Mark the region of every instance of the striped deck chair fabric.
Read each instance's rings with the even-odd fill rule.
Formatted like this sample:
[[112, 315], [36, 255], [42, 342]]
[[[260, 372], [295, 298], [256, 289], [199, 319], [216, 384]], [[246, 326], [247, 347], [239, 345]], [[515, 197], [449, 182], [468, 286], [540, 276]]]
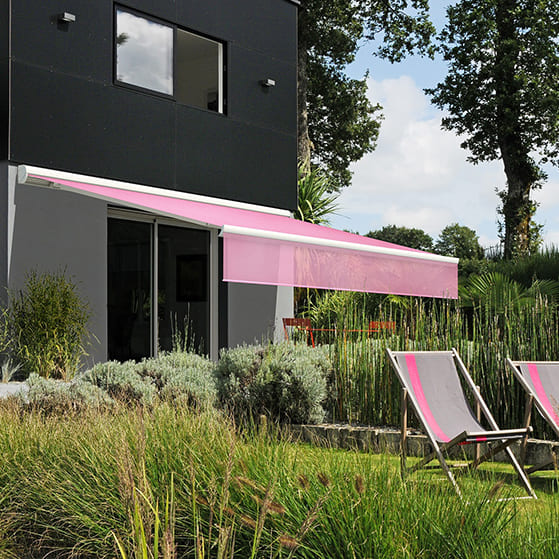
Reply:
[[[516, 377], [523, 387], [527, 394], [526, 411], [525, 415], [527, 424], [530, 420], [533, 403], [557, 436], [559, 439], [559, 362], [547, 361], [513, 361], [507, 357], [507, 364], [512, 370]], [[556, 457], [552, 453], [548, 460], [534, 466], [528, 470], [530, 474], [556, 461]], [[525, 443], [521, 453], [521, 461], [523, 465], [525, 455]]]
[[[505, 451], [529, 496], [536, 497], [528, 480], [509, 447], [515, 440], [524, 441], [532, 428], [526, 426], [518, 429], [499, 429], [492, 415], [456, 351], [414, 352], [394, 352], [387, 350], [391, 364], [403, 387], [402, 408], [402, 473], [406, 472], [407, 403], [410, 402], [435, 451], [418, 463], [409, 471], [415, 471], [437, 457], [450, 482], [460, 491], [444, 455], [452, 447], [461, 444], [495, 443], [490, 444], [482, 456], [477, 451], [474, 461], [468, 466], [471, 470], [501, 451]], [[467, 398], [463, 383], [471, 393], [476, 409], [475, 414]], [[482, 415], [489, 428], [484, 427], [481, 419]]]

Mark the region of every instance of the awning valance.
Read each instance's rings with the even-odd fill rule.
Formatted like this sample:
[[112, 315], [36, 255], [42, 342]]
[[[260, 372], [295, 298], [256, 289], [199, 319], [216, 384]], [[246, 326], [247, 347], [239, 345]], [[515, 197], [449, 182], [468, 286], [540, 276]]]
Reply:
[[457, 298], [457, 259], [433, 254], [293, 219], [286, 211], [117, 181], [21, 165], [18, 169], [18, 181], [22, 184], [49, 186], [102, 199], [108, 202], [155, 213], [195, 224], [219, 229], [224, 243], [223, 280], [233, 282], [278, 285], [436, 297]]

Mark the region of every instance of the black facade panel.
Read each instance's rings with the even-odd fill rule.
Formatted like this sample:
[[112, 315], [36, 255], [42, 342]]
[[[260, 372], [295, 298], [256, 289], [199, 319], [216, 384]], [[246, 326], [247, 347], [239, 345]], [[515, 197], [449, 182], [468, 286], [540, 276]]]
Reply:
[[[107, 0], [51, 0], [45, 3], [34, 0], [13, 0], [12, 4], [12, 84], [9, 158], [15, 163], [24, 163], [150, 185], [292, 209], [296, 206], [296, 5], [283, 0], [122, 0], [121, 4], [224, 41], [227, 53], [227, 116], [178, 104], [172, 99], [113, 84], [113, 44], [114, 2]], [[8, 128], [7, 109], [10, 105], [5, 84], [7, 73], [0, 68], [0, 130]], [[56, 16], [64, 11], [76, 15], [76, 22], [60, 25]], [[264, 88], [259, 82], [267, 78], [275, 79], [276, 87]], [[9, 60], [0, 53], [0, 63], [7, 69]], [[0, 17], [0, 41], [6, 25]], [[8, 8], [8, 0], [0, 0], [0, 8]], [[0, 149], [8, 150], [0, 138]]]
[[296, 61], [296, 42], [297, 8], [293, 4], [279, 0], [241, 0], [217, 2], [210, 2], [206, 0], [184, 0], [177, 4], [177, 24], [183, 26], [208, 33], [244, 47], [260, 51], [277, 58], [288, 61]]
[[114, 3], [131, 8], [152, 16], [168, 21], [170, 23], [176, 23], [176, 4], [175, 0], [119, 0]]
[[252, 0], [239, 0], [232, 2], [222, 2], [219, 11], [219, 20], [222, 28], [227, 29], [232, 41], [248, 48], [260, 51], [270, 56], [292, 62], [296, 62], [297, 10], [295, 5], [278, 0], [260, 0], [256, 3]]
[[[42, 67], [57, 73], [80, 76], [86, 79], [108, 83], [112, 81], [112, 47], [113, 11], [112, 2], [84, 0], [58, 0], [46, 2], [38, 2], [34, 0], [17, 0], [12, 3], [12, 54], [14, 60]], [[76, 21], [72, 23], [60, 23], [57, 15], [63, 12], [68, 12], [76, 16]]]
[[12, 161], [104, 177], [160, 186], [174, 183], [173, 167], [175, 132], [173, 114], [165, 100], [111, 86], [106, 86], [18, 64], [13, 65], [12, 137], [10, 157]]
[[[294, 148], [294, 139], [290, 136], [267, 129], [251, 126], [225, 118], [214, 126], [201, 126], [201, 121], [196, 122], [195, 115], [184, 112], [179, 115], [177, 139], [177, 185], [180, 190], [275, 207], [294, 209], [296, 205], [296, 152]], [[195, 134], [181, 133], [189, 127], [193, 127]]]
[[[242, 49], [232, 45], [230, 52], [229, 72], [235, 78], [231, 80], [228, 92], [228, 115], [235, 119], [252, 123], [290, 134], [294, 134], [294, 115], [296, 111], [297, 95], [295, 78], [296, 70], [296, 65], [271, 58], [259, 52]], [[271, 87], [262, 86], [261, 82], [268, 78], [275, 80], [275, 86]]]
[[8, 156], [9, 111], [9, 13], [9, 0], [0, 0], [0, 161], [6, 161]]
[[9, 77], [9, 60], [6, 56], [5, 58], [0, 58], [0, 161], [6, 161], [8, 158], [8, 147], [9, 125]]

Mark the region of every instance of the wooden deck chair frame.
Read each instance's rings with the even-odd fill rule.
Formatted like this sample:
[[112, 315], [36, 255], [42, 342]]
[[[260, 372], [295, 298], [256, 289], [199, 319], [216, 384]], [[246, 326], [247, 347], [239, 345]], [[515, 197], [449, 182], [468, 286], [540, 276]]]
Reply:
[[[509, 367], [526, 392], [526, 399], [524, 419], [525, 425], [530, 424], [534, 402], [539, 412], [548, 424], [553, 429], [559, 441], [559, 423], [555, 412], [549, 399], [550, 395], [545, 392], [543, 385], [541, 388], [542, 392], [538, 394], [530, 383], [528, 383], [522, 370], [522, 366], [541, 365], [552, 366], [557, 367], [559, 375], [559, 362], [553, 361], [514, 361], [507, 357], [506, 362]], [[542, 469], [552, 464], [557, 465], [557, 455], [552, 451], [551, 456], [547, 459], [526, 469], [526, 473], [530, 474]], [[520, 460], [521, 467], [525, 467], [527, 439], [521, 443]], [[542, 401], [542, 397], [546, 399], [547, 403]]]
[[[426, 466], [434, 459], [438, 460], [443, 471], [460, 497], [461, 492], [450, 466], [445, 457], [445, 453], [457, 445], [466, 444], [477, 444], [474, 460], [464, 468], [462, 463], [462, 471], [469, 471], [476, 468], [483, 463], [502, 451], [506, 453], [522, 485], [530, 498], [537, 498], [532, 488], [527, 476], [512, 452], [510, 446], [514, 441], [526, 439], [531, 431], [531, 427], [525, 426], [519, 429], [500, 430], [489, 409], [481, 397], [480, 393], [455, 349], [448, 351], [431, 352], [393, 351], [387, 348], [389, 360], [402, 385], [401, 416], [401, 439], [400, 443], [401, 469], [402, 478]], [[492, 430], [486, 430], [480, 425], [478, 431], [464, 431], [457, 434], [450, 440], [443, 442], [435, 434], [414, 392], [414, 388], [406, 380], [397, 358], [411, 355], [416, 356], [422, 354], [447, 354], [452, 360], [459, 379], [461, 375], [474, 399], [478, 424], [482, 413]], [[407, 452], [407, 427], [408, 403], [410, 403], [426, 434], [434, 450], [411, 468], [407, 468], [406, 464]], [[494, 442], [482, 456], [479, 451], [479, 444]]]

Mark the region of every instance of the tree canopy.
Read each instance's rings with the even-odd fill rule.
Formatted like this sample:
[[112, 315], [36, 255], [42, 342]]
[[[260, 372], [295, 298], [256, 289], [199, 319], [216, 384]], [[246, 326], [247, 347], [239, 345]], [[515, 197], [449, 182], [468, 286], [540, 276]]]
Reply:
[[367, 97], [366, 75], [362, 80], [349, 78], [345, 72], [346, 67], [353, 61], [360, 46], [369, 39], [380, 42], [376, 54], [393, 62], [399, 61], [407, 54], [414, 52], [428, 53], [434, 31], [428, 16], [428, 0], [301, 0], [298, 25], [298, 95], [299, 161], [307, 164], [310, 171], [310, 161], [328, 171], [333, 189], [338, 189], [349, 184], [351, 177], [349, 165], [374, 149], [378, 135], [381, 117], [379, 105], [373, 105]]
[[461, 259], [478, 259], [484, 256], [483, 248], [480, 246], [478, 236], [475, 231], [465, 226], [454, 223], [444, 228], [441, 232], [434, 246], [434, 251], [441, 255], [452, 256]]
[[433, 246], [433, 240], [431, 236], [421, 229], [415, 228], [409, 228], [404, 226], [388, 225], [379, 230], [371, 231], [365, 236], [420, 250], [432, 250]]
[[462, 0], [447, 9], [447, 23], [439, 38], [442, 52], [449, 65], [447, 77], [429, 92], [435, 105], [449, 112], [443, 120], [443, 127], [464, 136], [462, 147], [470, 151], [470, 160], [474, 163], [499, 159], [503, 161], [507, 188], [499, 193], [503, 202], [500, 209], [504, 222], [504, 258], [529, 254], [537, 244], [533, 240], [540, 232], [532, 220], [536, 207], [530, 196], [533, 189], [540, 187], [546, 176], [541, 166], [546, 163], [558, 164], [559, 158], [559, 0]]

